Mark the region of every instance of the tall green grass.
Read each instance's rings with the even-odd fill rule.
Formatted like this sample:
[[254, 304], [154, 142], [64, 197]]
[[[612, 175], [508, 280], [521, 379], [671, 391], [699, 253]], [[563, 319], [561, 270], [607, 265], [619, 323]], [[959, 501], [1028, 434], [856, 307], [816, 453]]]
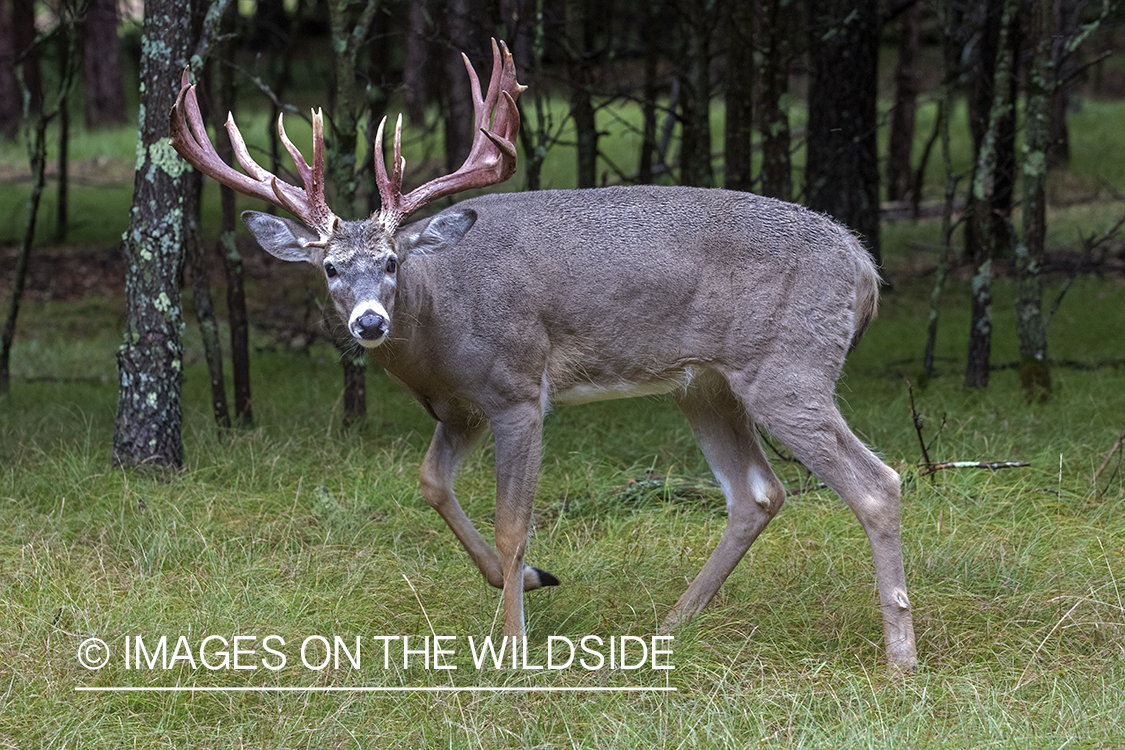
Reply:
[[[921, 304], [908, 286], [888, 295], [882, 315], [851, 359], [839, 393], [848, 420], [904, 477], [902, 526], [922, 667], [903, 679], [885, 673], [869, 546], [851, 512], [825, 490], [794, 496], [724, 586], [712, 608], [676, 634], [672, 672], [475, 670], [461, 653], [454, 673], [365, 662], [361, 670], [284, 671], [126, 670], [118, 659], [96, 673], [81, 668], [75, 654], [82, 639], [98, 635], [119, 652], [127, 635], [282, 635], [291, 644], [308, 635], [458, 635], [496, 634], [498, 592], [486, 586], [440, 518], [422, 501], [416, 476], [433, 424], [422, 408], [372, 372], [369, 423], [343, 428], [337, 367], [330, 349], [261, 352], [254, 361], [256, 428], [219, 434], [211, 424], [202, 364], [187, 369], [185, 404], [186, 470], [174, 475], [123, 473], [110, 465], [114, 379], [61, 383], [18, 380], [0, 411], [0, 497], [6, 518], [0, 546], [0, 681], [3, 688], [0, 739], [10, 746], [368, 747], [382, 744], [472, 747], [742, 747], [753, 745], [860, 747], [1118, 747], [1125, 738], [1125, 613], [1121, 593], [1125, 571], [1125, 481], [1118, 461], [1095, 482], [1093, 475], [1123, 425], [1125, 382], [1121, 369], [1055, 370], [1056, 396], [1049, 405], [1027, 406], [1011, 371], [998, 371], [988, 392], [964, 391], [953, 359], [964, 344], [952, 301], [941, 376], [915, 395], [934, 459], [1028, 460], [1031, 468], [917, 475], [919, 453], [905, 380], [917, 365], [887, 361], [918, 356]], [[563, 586], [527, 595], [533, 664], [548, 635], [650, 635], [714, 546], [724, 525], [723, 505], [682, 417], [668, 401], [652, 398], [562, 408], [549, 417], [529, 560], [561, 577]], [[675, 693], [491, 694], [77, 693], [75, 686], [672, 686]], [[1055, 351], [1094, 358], [1120, 355], [1120, 284], [1090, 279], [1071, 290], [1079, 304], [1055, 322]], [[471, 455], [457, 479], [462, 504], [488, 537], [493, 509], [492, 451], [486, 446]], [[114, 342], [93, 337], [98, 355], [63, 337], [42, 342], [44, 367], [85, 358], [104, 369]], [[775, 460], [778, 473], [793, 487], [806, 479], [800, 466]], [[633, 481], [667, 477], [648, 493]], [[41, 308], [39, 319], [66, 314]]]

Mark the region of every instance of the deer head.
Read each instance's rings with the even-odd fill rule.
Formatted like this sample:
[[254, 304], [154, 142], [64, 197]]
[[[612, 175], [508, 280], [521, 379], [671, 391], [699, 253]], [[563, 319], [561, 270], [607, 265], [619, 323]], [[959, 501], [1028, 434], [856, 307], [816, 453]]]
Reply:
[[463, 165], [453, 173], [435, 179], [403, 195], [401, 186], [406, 162], [401, 153], [401, 114], [395, 125], [392, 168], [388, 174], [383, 154], [384, 117], [375, 136], [375, 171], [382, 207], [363, 221], [343, 221], [326, 204], [324, 192], [324, 129], [322, 111], [313, 112], [313, 162], [311, 167], [285, 133], [282, 116], [278, 118], [278, 132], [301, 177], [303, 188], [288, 183], [262, 168], [253, 160], [231, 114], [225, 124], [237, 160], [245, 174], [224, 163], [207, 136], [196, 95], [185, 68], [179, 94], [170, 116], [170, 144], [196, 169], [235, 191], [270, 202], [294, 214], [298, 222], [256, 211], [244, 211], [241, 217], [264, 250], [285, 261], [305, 261], [322, 268], [332, 300], [352, 336], [365, 348], [375, 348], [387, 340], [399, 267], [410, 255], [455, 240], [470, 229], [476, 218], [470, 211], [436, 219], [408, 243], [395, 242], [403, 220], [430, 202], [452, 194], [503, 182], [516, 171], [517, 159], [515, 141], [521, 121], [515, 101], [525, 88], [517, 82], [514, 61], [505, 44], [492, 41], [493, 67], [487, 91], [482, 97], [479, 80], [467, 57], [463, 55], [472, 91], [476, 129], [470, 152]]

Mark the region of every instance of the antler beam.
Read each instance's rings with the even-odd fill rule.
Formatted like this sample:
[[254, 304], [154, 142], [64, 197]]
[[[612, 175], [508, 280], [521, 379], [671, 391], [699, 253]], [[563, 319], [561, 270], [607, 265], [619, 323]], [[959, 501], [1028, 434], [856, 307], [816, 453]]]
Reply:
[[278, 119], [278, 134], [293, 159], [304, 185], [303, 189], [283, 181], [257, 164], [250, 155], [242, 136], [230, 113], [225, 124], [237, 160], [246, 174], [241, 173], [225, 163], [219, 156], [207, 135], [194, 86], [190, 84], [186, 67], [181, 78], [181, 89], [170, 115], [170, 143], [188, 163], [221, 184], [246, 195], [272, 203], [288, 210], [307, 226], [316, 231], [325, 239], [331, 235], [337, 220], [324, 199], [324, 145], [323, 116], [319, 110], [313, 113], [313, 163], [311, 167], [285, 133], [281, 114]]
[[453, 193], [503, 182], [515, 172], [517, 163], [515, 140], [520, 126], [520, 116], [514, 100], [527, 88], [517, 82], [513, 58], [506, 45], [493, 39], [493, 68], [487, 92], [482, 99], [479, 80], [467, 56], [462, 55], [469, 76], [474, 106], [476, 131], [470, 152], [464, 163], [457, 171], [426, 183], [403, 196], [401, 190], [405, 161], [401, 155], [401, 114], [396, 123], [393, 145], [393, 170], [388, 176], [383, 154], [383, 134], [386, 118], [380, 123], [375, 140], [375, 158], [376, 178], [383, 206], [372, 218], [378, 217], [393, 230], [405, 218], [428, 203]]

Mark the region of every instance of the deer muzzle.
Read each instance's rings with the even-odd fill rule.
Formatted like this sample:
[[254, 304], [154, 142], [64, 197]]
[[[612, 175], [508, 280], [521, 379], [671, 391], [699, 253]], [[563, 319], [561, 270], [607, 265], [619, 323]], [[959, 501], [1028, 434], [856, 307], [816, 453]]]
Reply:
[[379, 303], [369, 301], [356, 306], [349, 320], [349, 331], [364, 348], [373, 348], [383, 343], [388, 333], [390, 321], [385, 308]]

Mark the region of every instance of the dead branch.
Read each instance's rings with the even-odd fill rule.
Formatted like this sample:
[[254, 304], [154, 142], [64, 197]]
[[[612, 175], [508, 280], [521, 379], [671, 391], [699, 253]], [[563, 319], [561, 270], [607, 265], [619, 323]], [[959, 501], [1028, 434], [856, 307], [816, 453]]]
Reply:
[[1112, 447], [1095, 473], [1094, 478], [1095, 482], [1096, 482], [1122, 444], [1125, 439], [1125, 430], [1122, 430]]
[[1023, 461], [1006, 461], [988, 462], [966, 461], [952, 461], [924, 465], [919, 473], [922, 476], [927, 476], [941, 470], [952, 469], [975, 468], [988, 469], [994, 471], [1009, 468], [1029, 467], [1031, 463]]
[[922, 430], [924, 423], [922, 417], [918, 413], [915, 406], [914, 396], [912, 384], [907, 380], [913, 422], [920, 445], [924, 462], [927, 466], [933, 464], [929, 457], [927, 447], [922, 435]]

